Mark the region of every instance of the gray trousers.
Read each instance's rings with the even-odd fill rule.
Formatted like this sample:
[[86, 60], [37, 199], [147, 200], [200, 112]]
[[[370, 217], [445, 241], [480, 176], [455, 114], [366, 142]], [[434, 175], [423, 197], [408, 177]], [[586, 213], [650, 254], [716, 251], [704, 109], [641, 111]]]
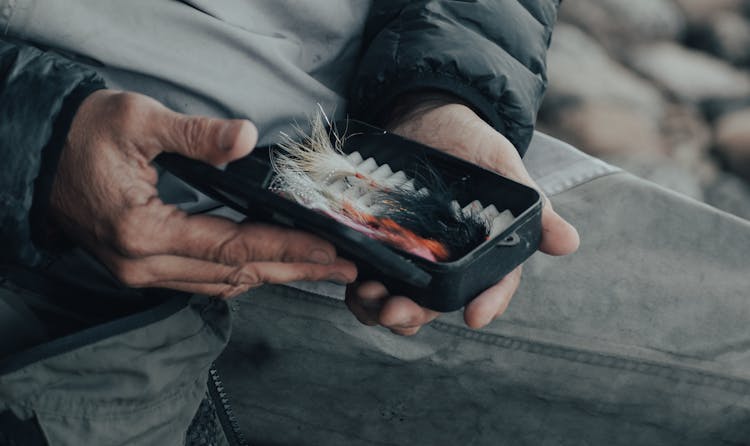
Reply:
[[[260, 288], [230, 302], [234, 333], [216, 363], [240, 426], [252, 444], [329, 445], [517, 445], [750, 444], [750, 276], [745, 255], [750, 245], [750, 223], [638, 179], [542, 134], [536, 136], [525, 162], [558, 211], [578, 228], [583, 240], [578, 253], [555, 259], [538, 253], [525, 264], [523, 282], [505, 315], [481, 331], [465, 328], [460, 313], [446, 314], [411, 338], [397, 337], [384, 329], [361, 326], [342, 303], [343, 288], [325, 283]], [[36, 415], [48, 438], [75, 439], [76, 426], [83, 418], [89, 427], [88, 439], [102, 439], [119, 428], [117, 439], [140, 429], [141, 414], [133, 408], [145, 405], [138, 389], [151, 391], [148, 410], [158, 407], [164, 419], [140, 433], [141, 440], [125, 444], [177, 443], [178, 424], [163, 429], [172, 413], [190, 420], [184, 406], [201, 400], [196, 385], [184, 386], [186, 397], [177, 401], [171, 384], [190, 374], [201, 374], [225, 343], [221, 311], [195, 306], [142, 326], [76, 347], [45, 361], [0, 377], [0, 407], [6, 402], [17, 411], [31, 404], [47, 404]], [[0, 338], [8, 345], [34, 342], [34, 325], [24, 322], [23, 303], [29, 299], [8, 284], [0, 286]], [[101, 270], [75, 262], [55, 266], [58, 275], [68, 273], [78, 281], [109, 286]], [[70, 415], [87, 403], [94, 377], [109, 399], [91, 396], [93, 408], [72, 419]], [[73, 382], [80, 388], [72, 402], [68, 393], [51, 402], [54, 392], [39, 392], [40, 388], [60, 389]], [[127, 354], [107, 359], [113, 348]], [[171, 401], [171, 413], [157, 402]]]
[[523, 282], [505, 315], [481, 331], [465, 328], [460, 313], [444, 315], [411, 338], [398, 337], [385, 330], [361, 326], [342, 304], [342, 290], [326, 284], [263, 288], [234, 301], [234, 334], [218, 364], [246, 435], [260, 444], [392, 445], [562, 445], [667, 445], [750, 444], [750, 223], [634, 177], [548, 137], [537, 135], [527, 156], [526, 165], [559, 212], [579, 229], [583, 241], [577, 254], [557, 259], [538, 253], [525, 264]]

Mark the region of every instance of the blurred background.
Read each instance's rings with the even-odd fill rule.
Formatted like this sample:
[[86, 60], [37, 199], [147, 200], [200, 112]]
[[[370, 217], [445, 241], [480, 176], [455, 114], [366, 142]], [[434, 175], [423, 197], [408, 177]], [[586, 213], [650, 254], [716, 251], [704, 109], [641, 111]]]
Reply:
[[626, 169], [640, 176], [750, 220], [750, 0], [564, 0], [548, 58], [550, 86], [538, 120], [538, 128], [572, 144], [589, 153]]

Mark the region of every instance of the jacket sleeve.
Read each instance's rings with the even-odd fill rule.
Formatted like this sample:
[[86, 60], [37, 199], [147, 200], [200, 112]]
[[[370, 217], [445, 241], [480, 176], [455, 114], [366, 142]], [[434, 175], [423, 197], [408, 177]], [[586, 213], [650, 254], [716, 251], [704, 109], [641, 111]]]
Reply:
[[33, 266], [42, 260], [41, 250], [32, 241], [34, 234], [32, 227], [41, 226], [45, 217], [48, 195], [57, 161], [75, 111], [88, 94], [104, 86], [103, 81], [92, 71], [83, 68], [58, 55], [46, 52], [31, 46], [0, 39], [0, 263], [11, 263]]
[[350, 96], [350, 114], [356, 118], [376, 122], [387, 113], [397, 97], [403, 94], [425, 89], [440, 90], [459, 96], [497, 130], [505, 135], [523, 155], [531, 139], [538, 109], [546, 87], [546, 55], [560, 0], [380, 0], [373, 3], [365, 31], [362, 57], [354, 79]]

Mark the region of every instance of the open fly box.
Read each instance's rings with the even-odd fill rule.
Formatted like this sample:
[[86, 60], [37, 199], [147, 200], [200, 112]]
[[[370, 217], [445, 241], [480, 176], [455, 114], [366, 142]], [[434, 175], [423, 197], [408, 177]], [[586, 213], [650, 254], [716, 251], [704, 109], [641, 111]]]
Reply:
[[[256, 148], [249, 156], [231, 163], [224, 170], [177, 155], [161, 154], [156, 162], [189, 184], [211, 197], [256, 221], [264, 221], [313, 233], [333, 243], [341, 256], [356, 262], [359, 272], [359, 280], [373, 279], [384, 283], [391, 293], [410, 297], [421, 305], [439, 311], [452, 311], [460, 308], [522, 263], [537, 250], [541, 237], [541, 196], [534, 189], [442, 152], [357, 121], [338, 122], [336, 128], [346, 129], [346, 138], [342, 139], [341, 152], [354, 162], [371, 164], [367, 170], [372, 171], [387, 164], [389, 174], [395, 172], [412, 180], [415, 190], [424, 189], [419, 179], [426, 166], [444, 182], [457, 206], [457, 212], [474, 213], [487, 220], [487, 235], [459, 257], [441, 261], [425, 258], [374, 238], [322, 212], [305, 206], [279, 192], [274, 186], [277, 175], [272, 160], [275, 147]], [[503, 220], [493, 224], [492, 219]]]

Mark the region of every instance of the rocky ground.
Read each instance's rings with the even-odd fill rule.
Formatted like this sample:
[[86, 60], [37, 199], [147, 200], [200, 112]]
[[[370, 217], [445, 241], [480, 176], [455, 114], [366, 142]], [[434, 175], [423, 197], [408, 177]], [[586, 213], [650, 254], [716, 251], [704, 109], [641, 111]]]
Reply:
[[587, 152], [625, 168], [645, 178], [686, 194], [744, 218], [750, 219], [750, 0], [566, 0], [563, 4], [548, 58], [550, 85], [539, 119], [539, 129], [569, 142]]

